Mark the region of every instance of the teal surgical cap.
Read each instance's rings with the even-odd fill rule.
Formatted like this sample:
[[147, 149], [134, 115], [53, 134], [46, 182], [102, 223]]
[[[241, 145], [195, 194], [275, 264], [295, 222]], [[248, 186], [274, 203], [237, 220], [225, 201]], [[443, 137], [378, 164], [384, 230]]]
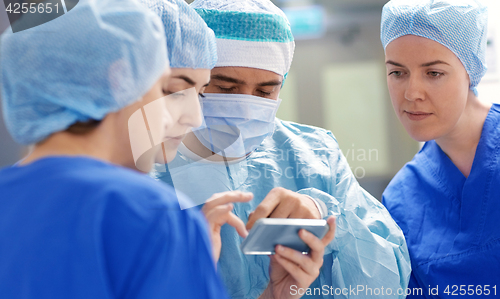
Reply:
[[[24, 144], [36, 143], [43, 140], [53, 133], [64, 130], [74, 123], [92, 120], [102, 120], [109, 112], [114, 112], [137, 101], [146, 93], [168, 68], [168, 62], [165, 35], [161, 21], [157, 16], [135, 0], [81, 0], [71, 11], [51, 21], [36, 27], [15, 33], [8, 29], [1, 37], [0, 52], [1, 80], [4, 117], [8, 130], [17, 142]], [[37, 14], [25, 14], [18, 22], [28, 21]]]
[[167, 39], [167, 46], [169, 54], [170, 67], [174, 68], [213, 69], [217, 61], [217, 49], [214, 32], [210, 29], [199, 15], [183, 0], [140, 0], [143, 3], [161, 17], [164, 27]]
[[285, 14], [269, 0], [195, 0], [191, 5], [200, 15], [214, 32], [217, 39], [217, 47], [218, 61], [215, 67], [224, 67], [231, 66], [257, 68], [271, 71], [283, 76], [287, 75], [292, 62], [295, 45], [289, 22]]
[[477, 96], [476, 88], [487, 70], [485, 57], [487, 38], [487, 8], [476, 0], [391, 0], [383, 7], [381, 27], [381, 41], [385, 49], [390, 42], [404, 35], [414, 35], [430, 39], [443, 45], [453, 52], [461, 61], [470, 77], [470, 87]]

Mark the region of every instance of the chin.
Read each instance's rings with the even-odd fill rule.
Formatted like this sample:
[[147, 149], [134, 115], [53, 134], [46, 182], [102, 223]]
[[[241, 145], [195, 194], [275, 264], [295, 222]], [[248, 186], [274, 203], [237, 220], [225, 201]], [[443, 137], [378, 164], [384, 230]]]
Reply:
[[419, 142], [425, 142], [436, 139], [437, 137], [435, 133], [428, 130], [426, 130], [422, 128], [411, 127], [405, 126], [405, 129], [412, 139]]
[[156, 152], [154, 160], [155, 163], [162, 164], [168, 163], [173, 161], [177, 154], [178, 146], [173, 145], [168, 142], [163, 142], [163, 147], [160, 145], [156, 146]]
[[[168, 163], [173, 161], [176, 156], [177, 151], [172, 151], [168, 149], [166, 149], [165, 152], [162, 150], [158, 151], [155, 158], [155, 163], [162, 164]], [[166, 158], [166, 162], [165, 160]]]
[[434, 139], [435, 138], [431, 138], [424, 136], [423, 136], [416, 134], [410, 134], [410, 137], [416, 141], [419, 142], [426, 142]]
[[165, 143], [164, 144], [164, 152], [162, 149], [162, 153], [163, 157], [167, 160], [164, 162], [168, 163], [172, 162], [175, 158], [177, 154], [178, 146], [175, 146], [171, 144]]

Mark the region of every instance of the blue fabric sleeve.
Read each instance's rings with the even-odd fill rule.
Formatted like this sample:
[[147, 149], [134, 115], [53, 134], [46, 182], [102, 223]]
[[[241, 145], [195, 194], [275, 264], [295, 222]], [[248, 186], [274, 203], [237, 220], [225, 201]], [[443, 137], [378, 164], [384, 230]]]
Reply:
[[132, 207], [120, 204], [120, 200], [110, 200], [103, 212], [103, 229], [101, 235], [105, 261], [109, 270], [110, 285], [114, 288], [111, 292], [118, 298], [142, 298], [146, 299], [163, 298], [228, 298], [225, 289], [216, 272], [212, 256], [210, 241], [205, 227], [206, 222], [199, 212], [192, 210], [181, 210], [161, 204], [161, 199], [145, 202], [154, 203], [143, 207]]
[[[336, 235], [334, 241], [325, 248], [325, 255], [331, 255], [331, 278], [324, 276], [322, 280], [333, 280], [333, 282], [325, 282], [339, 287], [360, 286], [367, 288], [391, 288], [394, 294], [383, 298], [405, 298], [396, 294], [398, 289], [406, 290], [411, 272], [410, 260], [406, 243], [402, 232], [383, 205], [361, 187], [352, 173], [346, 160], [338, 147], [338, 143], [330, 132], [325, 142], [329, 148], [329, 153], [336, 153], [329, 156], [331, 175], [326, 177], [337, 178], [329, 183], [329, 194], [315, 188], [307, 188], [299, 190], [298, 193], [308, 195], [325, 203], [328, 209], [328, 214], [336, 217]], [[365, 296], [369, 298], [374, 296]]]

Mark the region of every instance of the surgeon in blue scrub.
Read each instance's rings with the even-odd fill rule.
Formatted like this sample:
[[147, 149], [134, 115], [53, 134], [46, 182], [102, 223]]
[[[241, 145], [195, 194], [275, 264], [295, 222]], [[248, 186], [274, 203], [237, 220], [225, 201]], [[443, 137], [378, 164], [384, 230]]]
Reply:
[[[161, 19], [138, 2], [129, 0], [83, 0], [67, 14], [40, 26], [14, 34], [9, 30], [2, 36], [0, 53], [3, 109], [8, 131], [21, 144], [34, 144], [33, 151], [18, 164], [0, 170], [0, 298], [227, 298], [226, 292], [216, 272], [206, 222], [200, 212], [179, 210], [178, 199], [173, 190], [132, 169], [137, 167], [133, 154], [134, 147], [148, 147], [148, 134], [154, 138], [162, 138], [166, 129], [173, 125], [173, 118], [164, 107], [162, 87], [168, 83], [169, 71], [165, 36]], [[146, 144], [130, 144], [138, 139], [133, 128], [128, 127], [134, 115], [139, 115], [150, 133], [144, 129]]]
[[[166, 164], [156, 164], [153, 176], [174, 186], [176, 190], [188, 194], [194, 203], [180, 208], [189, 209], [210, 199], [202, 208], [212, 227], [217, 218], [209, 216], [216, 210], [226, 208], [250, 229], [257, 219], [265, 217], [282, 218], [326, 218], [336, 216], [335, 240], [331, 242], [306, 235], [300, 236], [317, 244], [311, 255], [303, 255], [288, 248], [281, 248], [276, 256], [245, 256], [239, 248], [243, 237], [237, 225], [224, 225], [217, 233], [223, 243], [217, 265], [232, 298], [296, 298], [305, 293], [314, 292], [313, 298], [346, 298], [345, 290], [359, 287], [395, 290], [391, 295], [384, 294], [383, 298], [403, 298], [397, 294], [397, 289], [406, 287], [410, 272], [409, 258], [403, 234], [382, 205], [358, 185], [331, 132], [317, 128], [279, 120], [275, 116], [280, 103], [279, 94], [293, 59], [294, 42], [288, 21], [282, 11], [268, 0], [218, 1], [197, 0], [191, 4], [214, 31], [217, 39], [218, 60], [201, 101], [204, 118], [203, 124], [185, 137], [174, 160]], [[210, 196], [233, 190], [253, 193], [253, 199], [235, 201], [232, 205]], [[371, 298], [374, 294], [359, 292], [357, 298]]]
[[500, 215], [500, 105], [480, 102], [476, 88], [486, 71], [485, 56], [486, 43], [487, 9], [479, 1], [471, 0], [425, 0], [415, 1], [395, 0], [385, 4], [382, 15], [381, 40], [385, 48], [388, 86], [394, 109], [403, 126], [412, 138], [425, 144], [413, 160], [404, 166], [393, 179], [383, 194], [383, 202], [405, 234], [412, 263], [411, 288], [423, 288], [423, 293], [414, 292], [407, 298], [453, 298], [461, 295], [498, 297], [500, 293], [500, 230], [498, 224]]

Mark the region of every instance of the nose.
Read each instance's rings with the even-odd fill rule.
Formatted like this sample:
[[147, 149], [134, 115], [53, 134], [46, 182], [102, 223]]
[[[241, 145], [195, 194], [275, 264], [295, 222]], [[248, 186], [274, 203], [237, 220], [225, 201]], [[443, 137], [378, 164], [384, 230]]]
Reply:
[[170, 112], [167, 108], [165, 104], [162, 99], [162, 104], [161, 108], [162, 114], [161, 120], [162, 119], [163, 128], [161, 136], [164, 137], [167, 131], [167, 130], [171, 128], [174, 124], [174, 120]]
[[189, 90], [189, 94], [187, 95], [183, 111], [179, 119], [179, 123], [184, 126], [195, 128], [201, 126], [202, 122], [202, 116], [200, 102], [198, 94], [194, 88]]
[[164, 126], [163, 126], [165, 130], [173, 125], [173, 119], [170, 113], [166, 108], [164, 104], [163, 106], [162, 113], [162, 121]]
[[405, 98], [409, 101], [423, 100], [424, 98], [424, 93], [425, 95], [423, 83], [417, 76], [410, 76], [410, 77], [407, 84], [405, 92]]

